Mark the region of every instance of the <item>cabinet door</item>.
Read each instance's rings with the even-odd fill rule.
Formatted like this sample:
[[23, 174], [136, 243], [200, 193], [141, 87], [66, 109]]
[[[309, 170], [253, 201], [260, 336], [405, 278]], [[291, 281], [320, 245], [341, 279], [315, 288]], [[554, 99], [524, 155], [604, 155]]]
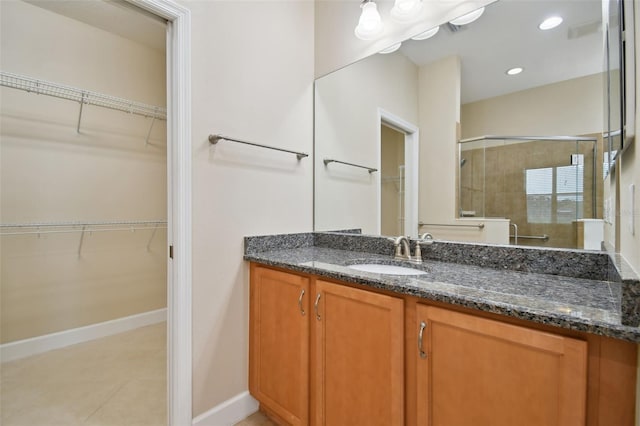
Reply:
[[343, 425], [400, 426], [404, 421], [404, 371], [403, 328], [404, 300], [318, 280], [315, 285], [314, 308], [312, 320], [314, 333], [314, 375], [313, 391], [315, 425], [339, 426]]
[[418, 305], [416, 335], [422, 330], [423, 353], [416, 349], [418, 382], [418, 424], [436, 426], [528, 426], [575, 426], [585, 424], [587, 363], [587, 342], [438, 308]]
[[295, 425], [308, 425], [309, 389], [309, 279], [300, 276], [252, 265], [250, 286], [250, 362], [249, 387], [252, 395], [265, 407], [290, 424]]

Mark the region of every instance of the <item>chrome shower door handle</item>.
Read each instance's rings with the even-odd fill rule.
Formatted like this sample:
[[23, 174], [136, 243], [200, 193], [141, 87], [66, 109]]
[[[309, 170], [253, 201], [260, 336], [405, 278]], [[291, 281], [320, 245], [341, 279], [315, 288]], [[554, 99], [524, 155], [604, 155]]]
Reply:
[[420, 358], [424, 359], [427, 358], [427, 354], [423, 349], [423, 335], [425, 328], [426, 330], [427, 325], [423, 320], [420, 324], [420, 328], [418, 336], [418, 346], [419, 354]]
[[304, 316], [306, 314], [304, 310], [302, 302], [303, 302], [303, 298], [306, 290], [302, 289], [298, 300], [298, 305], [302, 316]]
[[321, 297], [321, 295], [322, 294], [318, 293], [316, 299], [315, 298], [314, 309], [317, 321], [321, 321], [321, 317], [319, 313], [319, 301]]

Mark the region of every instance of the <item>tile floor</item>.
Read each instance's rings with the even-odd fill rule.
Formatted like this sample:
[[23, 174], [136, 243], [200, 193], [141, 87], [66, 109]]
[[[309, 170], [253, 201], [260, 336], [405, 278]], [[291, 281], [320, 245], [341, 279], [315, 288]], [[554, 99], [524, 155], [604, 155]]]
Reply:
[[277, 426], [275, 423], [268, 419], [265, 415], [259, 412], [253, 414], [244, 420], [240, 422], [235, 424], [234, 426]]
[[161, 323], [112, 336], [67, 347], [15, 361], [0, 364], [0, 424], [7, 426], [158, 426], [166, 425], [166, 323]]

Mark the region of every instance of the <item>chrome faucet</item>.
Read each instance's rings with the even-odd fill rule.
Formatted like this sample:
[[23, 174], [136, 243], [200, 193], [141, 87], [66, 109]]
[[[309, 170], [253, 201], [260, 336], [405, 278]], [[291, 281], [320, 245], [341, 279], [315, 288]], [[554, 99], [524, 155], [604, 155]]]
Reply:
[[395, 251], [395, 260], [411, 260], [411, 256], [409, 240], [406, 236], [400, 236], [395, 239], [394, 243]]
[[394, 259], [397, 260], [407, 260], [414, 263], [418, 264], [422, 264], [422, 258], [420, 244], [419, 240], [416, 242], [415, 257], [414, 259], [411, 255], [410, 241], [408, 237], [404, 236], [400, 236], [394, 239], [395, 254]]

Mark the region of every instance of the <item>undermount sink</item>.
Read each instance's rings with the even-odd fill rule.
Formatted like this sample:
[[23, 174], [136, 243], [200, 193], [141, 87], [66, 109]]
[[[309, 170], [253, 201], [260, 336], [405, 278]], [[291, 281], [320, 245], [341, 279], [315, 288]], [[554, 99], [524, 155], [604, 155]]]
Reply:
[[349, 265], [348, 268], [360, 271], [373, 273], [393, 275], [423, 275], [427, 274], [425, 271], [417, 269], [406, 267], [394, 265], [378, 264], [355, 264], [353, 265]]

